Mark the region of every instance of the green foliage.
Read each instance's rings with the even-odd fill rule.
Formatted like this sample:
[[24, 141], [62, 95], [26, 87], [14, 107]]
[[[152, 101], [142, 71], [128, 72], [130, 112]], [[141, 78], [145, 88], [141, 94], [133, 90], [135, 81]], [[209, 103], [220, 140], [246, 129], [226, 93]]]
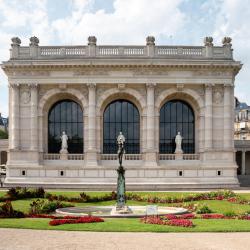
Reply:
[[20, 218], [24, 217], [24, 216], [23, 212], [18, 211], [14, 210], [10, 201], [7, 201], [1, 205], [0, 208], [0, 218]]
[[73, 206], [70, 204], [66, 204], [59, 201], [55, 201], [43, 200], [38, 199], [34, 201], [30, 204], [30, 207], [29, 214], [44, 214], [54, 212], [56, 209], [66, 207]]
[[7, 199], [14, 200], [18, 199], [35, 198], [44, 198], [45, 192], [43, 188], [41, 187], [34, 189], [27, 189], [26, 187], [20, 188], [22, 187], [15, 187], [11, 188], [7, 191], [6, 197], [2, 197], [1, 199]]
[[0, 130], [0, 139], [8, 139], [8, 133], [6, 131]]
[[198, 214], [206, 214], [214, 212], [205, 204], [204, 204], [199, 207], [198, 208], [196, 212]]
[[227, 211], [223, 213], [224, 216], [229, 217], [234, 217], [238, 215], [233, 211]]

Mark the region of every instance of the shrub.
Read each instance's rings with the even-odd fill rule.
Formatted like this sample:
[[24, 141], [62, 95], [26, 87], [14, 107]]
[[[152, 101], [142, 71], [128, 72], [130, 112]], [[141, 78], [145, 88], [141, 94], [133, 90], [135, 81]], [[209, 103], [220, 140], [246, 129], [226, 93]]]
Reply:
[[227, 211], [222, 214], [226, 217], [235, 217], [238, 215], [233, 211]]
[[65, 224], [70, 224], [85, 223], [89, 223], [104, 222], [104, 220], [103, 219], [99, 217], [89, 216], [85, 216], [83, 217], [71, 219], [55, 219], [49, 222], [49, 225], [54, 226]]
[[20, 211], [18, 211], [14, 210], [10, 201], [6, 201], [5, 203], [0, 206], [0, 218], [23, 218], [25, 214]]
[[33, 201], [30, 205], [30, 209], [29, 213], [32, 215], [33, 214], [41, 214], [54, 212], [56, 209], [66, 207], [73, 206], [70, 204], [66, 204], [59, 201], [52, 201], [46, 200], [48, 201], [42, 200], [36, 199], [38, 200]]
[[41, 187], [34, 189], [28, 189], [25, 187], [13, 187], [8, 190], [6, 195], [7, 197], [7, 199], [15, 200], [18, 199], [35, 198], [44, 198], [45, 192], [43, 188]]
[[80, 196], [83, 202], [86, 202], [90, 200], [90, 196], [88, 195], [84, 192], [83, 192], [79, 194], [81, 195]]
[[199, 206], [196, 212], [198, 214], [206, 214], [214, 212], [206, 205], [202, 205], [200, 208]]

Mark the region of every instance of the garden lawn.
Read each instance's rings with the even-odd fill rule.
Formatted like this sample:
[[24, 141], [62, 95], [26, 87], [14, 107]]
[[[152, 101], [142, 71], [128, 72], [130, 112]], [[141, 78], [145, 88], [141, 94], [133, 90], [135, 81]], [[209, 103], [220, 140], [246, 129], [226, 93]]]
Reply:
[[[208, 220], [196, 219], [192, 220], [195, 225], [193, 228], [187, 228], [163, 225], [144, 224], [140, 222], [140, 219], [136, 218], [113, 219], [109, 218], [105, 219], [105, 222], [101, 223], [81, 224], [68, 224], [57, 226], [49, 226], [50, 219], [26, 218], [20, 219], [0, 219], [0, 228], [19, 228], [34, 229], [57, 230], [88, 231], [113, 232], [188, 232], [250, 232], [250, 221], [244, 220], [236, 220], [212, 219]], [[250, 205], [238, 204], [226, 201], [226, 200], [204, 200], [200, 201], [185, 202], [186, 205], [191, 203], [196, 204], [206, 205], [215, 213], [233, 212], [237, 214], [241, 214], [246, 212], [250, 212]], [[135, 193], [147, 197], [151, 196], [164, 197], [184, 197], [194, 193], [190, 193], [172, 192], [137, 192]], [[27, 213], [29, 212], [30, 204], [35, 198], [31, 199], [27, 199], [12, 201], [13, 209]], [[76, 203], [71, 203], [63, 201], [63, 203], [68, 203], [74, 206], [104, 206], [113, 205], [117, 202], [113, 200], [111, 201]], [[61, 190], [57, 191], [47, 190], [47, 192], [58, 195], [62, 195], [70, 197], [79, 197], [80, 191], [65, 191]], [[152, 203], [134, 201], [128, 200], [127, 205], [147, 205]], [[108, 194], [111, 192], [85, 192], [91, 196], [103, 196], [104, 194]], [[155, 205], [164, 206], [174, 206], [179, 205], [182, 203], [174, 204], [165, 204], [155, 203]], [[238, 194], [242, 197], [250, 200], [250, 194]], [[4, 196], [5, 192], [0, 192], [0, 196]]]
[[54, 230], [84, 231], [109, 232], [250, 232], [250, 221], [236, 220], [206, 220], [196, 219], [192, 220], [196, 226], [192, 228], [175, 227], [175, 226], [160, 225], [146, 224], [140, 222], [138, 218], [125, 219], [105, 219], [105, 222], [98, 223], [82, 224], [68, 224], [57, 226], [49, 226], [49, 219], [35, 219], [27, 218], [23, 219], [0, 219], [0, 228], [10, 228], [31, 229]]
[[[238, 204], [226, 201], [212, 200], [201, 200], [203, 201], [187, 202], [185, 204], [195, 203], [193, 204], [206, 204], [214, 213], [218, 213], [233, 212], [237, 214], [245, 213], [246, 212], [250, 212], [250, 205]], [[28, 213], [30, 207], [30, 203], [34, 200], [37, 200], [34, 198], [30, 199], [27, 199], [12, 201], [13, 209], [21, 211], [25, 213]], [[106, 206], [115, 205], [116, 201], [91, 202], [80, 203], [64, 202], [63, 200], [63, 203], [72, 204], [72, 206]], [[143, 202], [135, 201], [130, 201], [130, 200], [126, 202], [129, 205], [152, 205], [152, 203]], [[156, 203], [153, 205], [166, 206], [173, 206], [180, 205], [180, 203], [176, 204], [173, 203], [169, 204], [164, 204]]]

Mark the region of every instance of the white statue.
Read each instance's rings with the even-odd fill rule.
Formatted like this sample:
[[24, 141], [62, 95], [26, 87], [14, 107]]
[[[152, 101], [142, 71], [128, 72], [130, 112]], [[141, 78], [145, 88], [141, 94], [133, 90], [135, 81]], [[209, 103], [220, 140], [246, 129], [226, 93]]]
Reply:
[[180, 133], [179, 131], [175, 138], [176, 149], [175, 150], [175, 154], [179, 154], [177, 153], [182, 154], [183, 152], [183, 151], [181, 147], [182, 145], [182, 135], [181, 137]]
[[117, 138], [117, 141], [118, 145], [121, 144], [123, 145], [125, 141], [125, 138], [123, 134], [121, 133], [123, 132], [120, 132]]
[[68, 142], [68, 137], [66, 133], [65, 132], [64, 130], [61, 137], [60, 136], [61, 140], [61, 148], [60, 153], [68, 153], [68, 151], [67, 148], [68, 150], [68, 145], [67, 140]]

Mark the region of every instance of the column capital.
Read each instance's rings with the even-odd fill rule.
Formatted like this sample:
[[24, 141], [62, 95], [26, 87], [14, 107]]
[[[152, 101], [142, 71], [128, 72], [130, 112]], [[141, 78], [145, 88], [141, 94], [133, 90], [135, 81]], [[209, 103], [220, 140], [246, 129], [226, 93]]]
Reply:
[[89, 89], [95, 89], [96, 87], [96, 83], [88, 83], [87, 86]]
[[16, 83], [13, 83], [8, 85], [10, 88], [16, 89], [19, 89], [20, 85], [21, 84]]
[[149, 88], [155, 88], [156, 87], [156, 83], [146, 83], [146, 87]]
[[31, 83], [33, 84], [28, 84], [28, 86], [32, 89], [37, 89], [39, 85], [36, 83]]
[[212, 89], [214, 86], [214, 84], [210, 83], [206, 83], [205, 85], [205, 89], [212, 90]]

